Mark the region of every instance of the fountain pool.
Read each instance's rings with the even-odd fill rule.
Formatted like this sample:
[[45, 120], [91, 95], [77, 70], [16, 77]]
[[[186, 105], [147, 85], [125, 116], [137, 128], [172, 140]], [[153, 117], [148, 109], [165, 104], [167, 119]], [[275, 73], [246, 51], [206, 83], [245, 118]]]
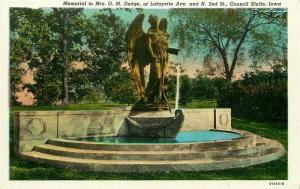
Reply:
[[236, 139], [242, 137], [242, 135], [238, 133], [234, 132], [221, 131], [215, 130], [210, 130], [208, 131], [183, 131], [179, 132], [176, 138], [147, 138], [123, 136], [94, 137], [77, 138], [76, 140], [82, 141], [111, 144], [126, 144], [131, 143], [140, 144], [144, 144], [151, 143], [149, 144], [158, 143], [162, 144], [165, 143], [181, 143], [198, 142], [219, 141], [225, 140]]
[[15, 128], [16, 134], [15, 151], [20, 157], [30, 161], [49, 164], [66, 168], [87, 171], [120, 172], [153, 172], [176, 171], [202, 171], [226, 169], [249, 166], [267, 162], [278, 159], [285, 153], [281, 144], [273, 140], [245, 131], [232, 129], [231, 124], [230, 110], [226, 109], [184, 109], [185, 120], [183, 126], [175, 138], [140, 138], [129, 136], [124, 118], [128, 114], [128, 110], [84, 111], [47, 111], [23, 112], [15, 113]]

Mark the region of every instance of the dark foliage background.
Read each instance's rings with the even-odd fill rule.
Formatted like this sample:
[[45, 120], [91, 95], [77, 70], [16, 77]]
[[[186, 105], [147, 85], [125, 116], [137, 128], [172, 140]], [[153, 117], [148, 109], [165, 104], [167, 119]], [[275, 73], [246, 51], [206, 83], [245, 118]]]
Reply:
[[287, 71], [281, 71], [265, 72], [261, 71], [256, 73], [253, 72], [245, 74], [242, 80], [236, 81], [226, 87], [224, 91], [220, 95], [218, 103], [220, 107], [228, 107], [232, 108], [232, 112], [233, 116], [241, 117], [258, 120], [273, 122], [287, 122], [287, 105], [288, 101], [287, 94]]

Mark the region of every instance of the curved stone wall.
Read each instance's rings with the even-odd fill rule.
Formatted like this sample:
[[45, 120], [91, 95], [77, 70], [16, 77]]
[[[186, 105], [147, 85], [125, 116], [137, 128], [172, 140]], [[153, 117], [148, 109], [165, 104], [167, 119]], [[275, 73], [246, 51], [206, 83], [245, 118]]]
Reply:
[[[48, 139], [55, 138], [67, 138], [93, 136], [103, 136], [126, 135], [128, 133], [124, 119], [129, 113], [131, 109], [116, 109], [114, 110], [84, 111], [29, 111], [15, 112], [14, 116], [15, 138], [15, 151], [17, 152], [30, 151], [35, 145], [44, 144]], [[183, 109], [184, 116], [185, 118], [182, 130], [207, 130], [212, 129], [227, 130], [231, 130], [231, 109]]]

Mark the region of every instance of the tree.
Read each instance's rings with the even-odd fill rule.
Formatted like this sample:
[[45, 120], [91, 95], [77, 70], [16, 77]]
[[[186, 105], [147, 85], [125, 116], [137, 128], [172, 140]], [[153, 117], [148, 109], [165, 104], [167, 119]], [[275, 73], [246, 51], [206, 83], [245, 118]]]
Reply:
[[166, 93], [169, 100], [173, 99], [174, 101], [176, 94], [176, 75], [172, 75], [171, 74], [167, 75], [165, 79]]
[[250, 49], [249, 54], [252, 60], [253, 61], [251, 67], [255, 70], [253, 71], [257, 71], [261, 70], [261, 64], [258, 63], [260, 62], [264, 62], [271, 66], [273, 70], [283, 71], [287, 70], [287, 28], [286, 30], [287, 21], [285, 18], [282, 22], [282, 25], [278, 25], [277, 27], [271, 27], [273, 35], [269, 36], [263, 33], [259, 35], [254, 34], [258, 36], [254, 36], [259, 39], [260, 38], [264, 38], [264, 40], [253, 40], [252, 44], [252, 48]]
[[112, 78], [111, 79], [109, 88], [107, 90], [111, 91], [111, 94], [110, 99], [115, 102], [125, 103], [127, 104], [131, 104], [135, 103], [138, 99], [138, 97], [136, 93], [135, 87], [133, 79], [127, 69], [123, 68], [121, 71]]
[[39, 104], [51, 104], [62, 99], [65, 104], [69, 103], [68, 81], [69, 75], [70, 63], [79, 59], [81, 52], [78, 47], [82, 44], [82, 36], [80, 32], [81, 26], [81, 20], [82, 9], [23, 9], [15, 8], [11, 10], [11, 30], [13, 34], [11, 38], [12, 45], [18, 41], [23, 43], [21, 46], [28, 48], [25, 54], [28, 58], [20, 60], [21, 54], [16, 54], [19, 50], [12, 48], [11, 51], [11, 64], [14, 60], [18, 60], [18, 64], [23, 63], [28, 64], [29, 68], [34, 71], [35, 84], [27, 84], [26, 86], [30, 91], [34, 93]]
[[18, 92], [18, 88], [17, 86], [22, 84], [21, 78], [24, 73], [25, 75], [26, 70], [21, 69], [20, 65], [22, 62], [26, 62], [30, 60], [31, 58], [31, 54], [29, 49], [29, 45], [26, 40], [22, 39], [16, 39], [11, 41], [10, 62], [10, 90], [10, 104], [14, 105], [18, 105], [17, 99], [16, 92]]
[[[101, 10], [96, 14], [92, 16], [86, 16], [81, 9], [23, 9], [15, 8], [11, 10], [11, 66], [14, 72], [18, 74], [17, 69], [19, 64], [24, 62], [28, 64], [30, 69], [34, 71], [34, 79], [37, 83], [25, 85], [29, 90], [34, 93], [38, 104], [52, 104], [60, 102], [67, 104], [71, 101], [78, 102], [85, 96], [93, 91], [98, 91], [109, 95], [110, 91], [105, 89], [110, 84], [111, 78], [120, 71], [120, 65], [124, 62], [125, 52], [124, 38], [125, 34], [125, 25], [120, 18], [115, 15], [111, 11]], [[73, 69], [73, 62], [79, 62], [84, 63], [85, 69]], [[11, 87], [12, 90], [18, 78], [14, 77]]]
[[225, 92], [226, 94], [226, 90], [228, 87], [229, 84], [230, 86], [230, 82], [227, 80], [223, 78], [219, 77], [220, 78], [213, 78], [212, 81], [213, 85], [215, 88], [217, 92], [216, 91], [216, 95], [215, 98], [217, 99], [221, 98], [219, 97], [224, 94]]
[[214, 76], [216, 71], [216, 68], [212, 66], [212, 57], [211, 55], [207, 55], [204, 57], [203, 66], [203, 70], [204, 74], [205, 74], [209, 76]]
[[71, 9], [53, 8], [52, 12], [46, 18], [50, 20], [49, 25], [54, 35], [56, 36], [58, 50], [57, 57], [59, 59], [62, 70], [63, 95], [63, 100], [61, 101], [65, 104], [69, 104], [69, 77], [70, 63], [73, 61], [80, 60], [80, 55], [82, 51], [80, 51], [83, 44], [83, 33], [82, 28], [83, 24], [83, 20], [81, 17], [83, 9]]
[[[185, 48], [189, 52], [195, 49], [200, 50], [205, 56], [214, 54], [218, 58], [222, 60], [224, 66], [224, 70], [227, 80], [231, 80], [237, 63], [243, 60], [243, 52], [252, 50], [259, 51], [259, 49], [268, 47], [272, 55], [276, 54], [276, 39], [274, 38], [274, 34], [278, 36], [280, 35], [280, 31], [286, 31], [286, 18], [267, 18], [255, 15], [251, 9], [199, 9], [172, 9], [170, 12], [171, 25], [173, 26], [172, 31], [173, 38], [180, 46]], [[257, 54], [253, 53], [254, 57], [259, 58], [267, 54]], [[263, 47], [257, 46], [258, 41], [265, 44]], [[285, 38], [284, 42], [285, 46], [287, 41]]]
[[287, 72], [285, 71], [280, 72], [276, 71], [260, 71], [258, 72], [252, 72], [244, 74], [242, 79], [235, 81], [231, 83], [227, 86], [226, 93], [222, 93], [218, 102], [218, 105], [222, 107], [230, 107], [234, 116], [242, 117], [250, 119], [269, 121], [271, 120], [274, 121], [287, 122], [287, 86]]
[[186, 103], [191, 102], [193, 94], [192, 96], [192, 84], [191, 80], [188, 75], [182, 75], [180, 78], [180, 87], [179, 91], [180, 93], [179, 97], [179, 101], [182, 105], [186, 105]]
[[88, 66], [87, 73], [89, 79], [90, 85], [94, 88], [98, 88], [99, 91], [103, 91], [107, 96], [111, 96], [111, 90], [110, 85], [113, 80], [121, 71], [121, 65], [125, 62], [126, 54], [125, 36], [126, 26], [122, 20], [112, 12], [109, 10], [99, 10], [99, 12], [87, 19], [86, 26], [85, 34], [86, 38], [87, 53], [86, 57]]
[[208, 77], [201, 74], [198, 74], [194, 80], [193, 78], [192, 86], [193, 84], [194, 97], [197, 99], [212, 99], [216, 97], [216, 93], [217, 93], [216, 89], [213, 84], [211, 80]]
[[[14, 96], [16, 84], [21, 82], [21, 77], [27, 70], [20, 70], [20, 65], [23, 63], [28, 64], [29, 69], [33, 69], [34, 65], [39, 65], [40, 62], [47, 60], [52, 56], [53, 51], [52, 40], [46, 20], [41, 9], [31, 9], [23, 8], [25, 9], [12, 8], [10, 11], [10, 18], [11, 22], [10, 27], [10, 42], [11, 46], [10, 53], [10, 63], [11, 81], [10, 85], [12, 96]], [[36, 90], [30, 90], [35, 92], [34, 93], [43, 97], [47, 94], [42, 94], [36, 87]], [[48, 88], [47, 83], [43, 83], [43, 88]], [[27, 87], [30, 85], [26, 85], [22, 87]]]

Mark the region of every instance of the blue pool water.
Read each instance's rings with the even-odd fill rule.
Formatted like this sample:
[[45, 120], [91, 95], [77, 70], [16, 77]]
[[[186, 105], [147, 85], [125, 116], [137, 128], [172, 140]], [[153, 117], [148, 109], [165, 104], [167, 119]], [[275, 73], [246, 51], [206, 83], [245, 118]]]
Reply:
[[94, 137], [80, 138], [77, 140], [92, 142], [106, 143], [113, 144], [120, 144], [137, 143], [141, 144], [150, 143], [180, 143], [201, 142], [214, 141], [223, 140], [227, 140], [239, 138], [243, 135], [237, 133], [220, 131], [181, 131], [183, 132], [179, 132], [176, 138], [148, 138], [126, 137], [117, 136], [105, 137]]

